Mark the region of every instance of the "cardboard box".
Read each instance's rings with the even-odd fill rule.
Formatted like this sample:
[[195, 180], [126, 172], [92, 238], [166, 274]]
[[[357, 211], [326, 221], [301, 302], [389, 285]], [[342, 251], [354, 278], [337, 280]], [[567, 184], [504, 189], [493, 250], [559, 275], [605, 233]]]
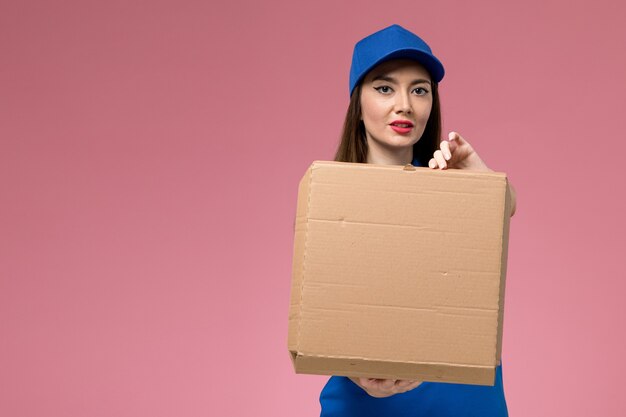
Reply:
[[510, 209], [506, 174], [455, 170], [433, 170], [425, 168], [315, 161], [300, 182], [296, 217], [288, 345], [296, 373], [355, 376], [493, 385], [501, 351], [506, 265]]

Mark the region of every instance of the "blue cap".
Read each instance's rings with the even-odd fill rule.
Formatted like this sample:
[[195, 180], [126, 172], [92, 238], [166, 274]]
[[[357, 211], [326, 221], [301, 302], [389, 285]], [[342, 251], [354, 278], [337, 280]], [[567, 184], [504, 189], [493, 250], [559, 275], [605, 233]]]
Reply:
[[350, 96], [356, 86], [370, 70], [380, 63], [392, 59], [411, 59], [417, 61], [428, 71], [435, 82], [440, 82], [444, 75], [444, 68], [442, 64], [433, 54], [429, 46], [418, 36], [398, 25], [396, 24], [374, 33], [359, 41], [354, 48], [350, 73]]

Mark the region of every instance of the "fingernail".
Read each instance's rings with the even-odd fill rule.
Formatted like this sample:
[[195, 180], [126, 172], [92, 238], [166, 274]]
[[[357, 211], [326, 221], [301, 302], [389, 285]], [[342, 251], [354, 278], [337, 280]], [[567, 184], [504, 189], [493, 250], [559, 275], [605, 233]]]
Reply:
[[450, 132], [448, 136], [449, 140], [453, 140], [455, 136], [455, 132]]

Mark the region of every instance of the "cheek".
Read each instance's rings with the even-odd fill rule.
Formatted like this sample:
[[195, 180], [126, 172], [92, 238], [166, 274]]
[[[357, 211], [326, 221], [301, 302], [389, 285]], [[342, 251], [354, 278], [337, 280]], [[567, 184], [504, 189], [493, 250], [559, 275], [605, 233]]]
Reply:
[[368, 130], [372, 130], [376, 126], [378, 119], [378, 118], [375, 112], [367, 111], [369, 112], [364, 112], [363, 117], [363, 121], [365, 125], [365, 126]]
[[376, 122], [380, 122], [380, 120], [384, 119], [384, 108], [379, 103], [371, 102], [365, 102], [361, 109], [364, 122], [368, 122], [372, 123]]
[[418, 116], [420, 120], [424, 124], [429, 120], [430, 114], [432, 110], [432, 106], [431, 102], [426, 104], [422, 103], [421, 108], [421, 110], [418, 110]]
[[384, 106], [384, 100], [381, 100], [381, 98], [376, 96], [368, 91], [367, 93], [363, 92], [361, 98], [361, 109], [363, 114], [366, 114], [370, 117], [376, 117], [376, 114], [380, 113], [380, 112]]

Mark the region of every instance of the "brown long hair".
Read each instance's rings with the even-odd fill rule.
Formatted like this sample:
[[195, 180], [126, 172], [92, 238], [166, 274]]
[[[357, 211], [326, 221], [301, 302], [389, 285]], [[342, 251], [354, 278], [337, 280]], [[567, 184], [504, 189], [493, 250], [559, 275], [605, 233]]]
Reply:
[[[335, 155], [335, 161], [365, 163], [367, 159], [367, 154], [368, 150], [365, 133], [365, 128], [361, 118], [361, 108], [360, 101], [362, 82], [355, 87], [351, 97], [344, 123], [340, 142]], [[413, 147], [413, 157], [418, 160], [421, 166], [428, 166], [428, 162], [434, 153], [439, 148], [441, 133], [441, 121], [440, 102], [438, 92], [438, 84], [433, 81], [431, 86], [432, 94], [432, 106], [429, 118], [424, 131], [420, 139]]]

